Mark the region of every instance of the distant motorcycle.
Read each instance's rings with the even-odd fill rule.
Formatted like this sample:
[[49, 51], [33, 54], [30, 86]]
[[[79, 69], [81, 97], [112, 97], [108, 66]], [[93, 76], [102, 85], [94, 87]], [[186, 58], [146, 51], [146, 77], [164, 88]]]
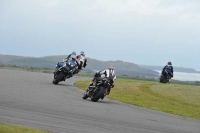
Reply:
[[99, 79], [94, 79], [93, 84], [92, 82], [92, 86], [89, 87], [83, 95], [83, 99], [87, 99], [89, 96], [91, 99], [91, 101], [96, 102], [101, 98], [102, 100], [105, 97], [108, 92], [108, 89], [112, 88], [111, 87], [111, 80], [110, 80], [106, 78], [100, 78], [102, 79], [97, 78]]
[[68, 59], [62, 62], [58, 62], [57, 66], [56, 64], [56, 69], [54, 73], [54, 78], [52, 82], [55, 84], [58, 84], [59, 82], [64, 81], [67, 79], [65, 78], [69, 78], [74, 74], [72, 74], [78, 67], [78, 66], [75, 60], [71, 58]]
[[173, 74], [172, 73], [168, 74], [172, 76], [167, 77], [165, 72], [163, 70], [160, 77], [160, 83], [169, 83], [169, 81], [173, 76]]

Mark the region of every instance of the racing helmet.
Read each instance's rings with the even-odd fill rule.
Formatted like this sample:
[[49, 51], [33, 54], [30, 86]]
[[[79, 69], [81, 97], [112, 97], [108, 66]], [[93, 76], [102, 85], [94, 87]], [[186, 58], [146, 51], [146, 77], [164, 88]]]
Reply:
[[81, 51], [80, 54], [81, 55], [85, 56], [84, 51]]
[[115, 76], [114, 67], [110, 66], [108, 66], [108, 68], [106, 70], [106, 77], [113, 80], [113, 76]]
[[168, 65], [172, 65], [172, 63], [170, 62], [168, 62]]
[[76, 52], [74, 51], [71, 53], [74, 55], [76, 55]]
[[114, 70], [114, 67], [110, 66], [109, 65], [107, 69], [110, 70]]

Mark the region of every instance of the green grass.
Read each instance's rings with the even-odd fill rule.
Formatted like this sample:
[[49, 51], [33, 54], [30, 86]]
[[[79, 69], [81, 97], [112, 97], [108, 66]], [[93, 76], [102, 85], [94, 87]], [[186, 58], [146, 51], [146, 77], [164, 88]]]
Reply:
[[35, 129], [27, 127], [15, 125], [10, 124], [0, 123], [0, 133], [51, 133], [51, 132], [39, 130], [40, 129]]
[[[122, 102], [129, 104], [135, 105], [151, 109], [165, 112], [182, 116], [191, 118], [200, 119], [200, 86], [189, 85], [173, 84], [162, 84], [157, 82], [147, 81], [134, 80], [122, 79], [117, 79], [115, 86], [111, 91], [110, 95], [106, 96], [107, 98]], [[86, 89], [91, 81], [87, 80], [83, 80], [85, 81], [80, 81], [76, 82], [76, 86], [84, 90], [86, 90]]]

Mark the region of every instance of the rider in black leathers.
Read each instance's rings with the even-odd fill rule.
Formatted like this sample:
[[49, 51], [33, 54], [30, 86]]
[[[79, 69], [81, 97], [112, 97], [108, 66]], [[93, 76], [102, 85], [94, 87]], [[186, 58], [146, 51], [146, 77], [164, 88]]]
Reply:
[[[114, 68], [113, 67], [109, 67], [105, 70], [103, 70], [98, 72], [94, 75], [94, 79], [91, 81], [98, 80], [102, 80], [102, 77], [106, 77], [108, 80], [108, 78], [111, 79], [111, 85], [110, 86], [112, 87], [110, 88], [108, 88], [106, 95], [109, 95], [110, 91], [110, 89], [113, 88], [115, 83], [116, 77], [114, 70]], [[93, 88], [94, 87], [93, 83], [94, 82], [90, 83], [89, 87], [88, 88], [90, 92]]]
[[85, 68], [87, 65], [87, 57], [86, 59], [85, 54], [82, 50], [80, 53], [81, 54], [77, 56], [78, 61], [79, 59], [79, 64], [78, 69], [73, 73], [78, 74], [82, 69], [83, 66]]
[[167, 62], [169, 63], [163, 68], [162, 73], [165, 78], [169, 79], [173, 77], [173, 67], [171, 62]]

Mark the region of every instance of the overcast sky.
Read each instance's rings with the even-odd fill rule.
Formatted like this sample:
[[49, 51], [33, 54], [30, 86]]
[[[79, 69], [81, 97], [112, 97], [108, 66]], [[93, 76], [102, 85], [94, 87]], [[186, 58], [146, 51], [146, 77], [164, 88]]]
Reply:
[[0, 0], [0, 54], [27, 56], [40, 57], [54, 55], [67, 55], [73, 51], [79, 52], [84, 51], [87, 57], [104, 61], [113, 60], [113, 61], [120, 60], [137, 64], [156, 65], [164, 66], [169, 60], [175, 66], [194, 68], [200, 71], [200, 7], [200, 0]]

